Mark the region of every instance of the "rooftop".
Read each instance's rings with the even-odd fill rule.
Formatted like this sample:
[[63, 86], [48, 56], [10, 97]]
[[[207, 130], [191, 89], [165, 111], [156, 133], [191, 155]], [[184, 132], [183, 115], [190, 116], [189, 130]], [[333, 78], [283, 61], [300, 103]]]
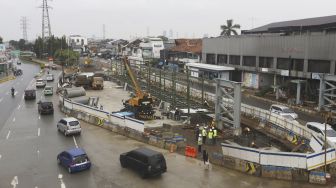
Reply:
[[311, 31], [318, 30], [324, 30], [335, 29], [336, 27], [336, 15], [331, 15], [333, 16], [329, 16], [310, 18], [302, 19], [286, 21], [278, 22], [271, 23], [266, 25], [249, 30], [242, 31], [242, 34], [265, 33], [274, 33], [290, 31], [298, 31], [313, 30]]
[[80, 148], [73, 148], [66, 151], [68, 152], [68, 153], [73, 156], [79, 156], [85, 154], [86, 154], [84, 150]]
[[236, 69], [232, 67], [222, 66], [208, 64], [198, 63], [187, 63], [186, 66], [191, 67], [197, 68], [205, 70], [210, 70], [215, 72], [224, 71], [231, 71]]
[[170, 49], [172, 51], [179, 52], [183, 52], [200, 53], [198, 54], [202, 53], [202, 39], [176, 39], [175, 42], [176, 46], [175, 46]]

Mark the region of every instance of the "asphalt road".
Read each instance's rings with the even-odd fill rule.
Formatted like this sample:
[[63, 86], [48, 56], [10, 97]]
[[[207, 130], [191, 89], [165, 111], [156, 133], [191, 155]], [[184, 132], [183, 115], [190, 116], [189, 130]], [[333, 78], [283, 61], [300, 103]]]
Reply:
[[[273, 188], [288, 187], [316, 187], [312, 185], [258, 178], [220, 167], [214, 166], [209, 170], [205, 170], [202, 162], [195, 159], [188, 158], [156, 148], [150, 148], [163, 152], [167, 162], [168, 172], [159, 177], [148, 179], [141, 179], [137, 174], [130, 170], [121, 168], [119, 161], [119, 154], [144, 145], [144, 144], [113, 133], [107, 130], [81, 122], [82, 128], [82, 136], [71, 136], [67, 137], [57, 132], [56, 124], [59, 119], [64, 116], [57, 107], [58, 101], [56, 94], [45, 99], [53, 101], [55, 109], [54, 115], [40, 116], [37, 112], [37, 101], [44, 97], [41, 93], [43, 89], [37, 89], [37, 100], [33, 101], [24, 101], [21, 93], [27, 86], [34, 87], [34, 82], [31, 82], [33, 74], [39, 69], [31, 65], [22, 64], [26, 76], [21, 82], [20, 78], [0, 85], [0, 88], [6, 91], [14, 84], [19, 82], [16, 87], [18, 92], [14, 98], [7, 94], [1, 94], [3, 100], [0, 106], [1, 117], [0, 138], [0, 188], [76, 188], [127, 188], [144, 187], [148, 188], [165, 187], [183, 188], [190, 187], [229, 187], [256, 187], [260, 188], [273, 186]], [[88, 154], [93, 164], [90, 170], [68, 175], [67, 170], [57, 165], [56, 155], [62, 151], [76, 146], [84, 148]], [[59, 73], [57, 70], [52, 72], [56, 77]], [[56, 82], [47, 83], [56, 87]]]

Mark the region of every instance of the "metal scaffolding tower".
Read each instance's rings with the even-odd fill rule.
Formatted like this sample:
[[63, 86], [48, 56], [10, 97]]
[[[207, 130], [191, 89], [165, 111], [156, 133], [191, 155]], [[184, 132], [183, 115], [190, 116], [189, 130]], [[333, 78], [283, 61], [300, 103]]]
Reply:
[[241, 133], [240, 119], [241, 97], [241, 83], [237, 82], [229, 81], [227, 80], [217, 79], [216, 88], [216, 93], [215, 114], [215, 118], [216, 124], [218, 128], [222, 129], [224, 125], [223, 124], [227, 125], [233, 128], [234, 135], [240, 135]]
[[336, 77], [335, 75], [319, 74], [320, 83], [319, 96], [319, 100], [318, 109], [319, 111], [323, 110], [328, 111], [333, 111], [333, 110], [336, 105], [336, 97], [335, 93], [336, 89]]
[[46, 37], [51, 37], [51, 29], [50, 24], [49, 11], [47, 11], [53, 7], [48, 6], [47, 1], [49, 0], [43, 0], [42, 6], [38, 7], [41, 8], [42, 8], [42, 38], [44, 41]]
[[20, 24], [21, 24], [21, 28], [23, 33], [23, 38], [26, 42], [28, 40], [27, 33], [27, 18], [25, 17], [21, 17]]

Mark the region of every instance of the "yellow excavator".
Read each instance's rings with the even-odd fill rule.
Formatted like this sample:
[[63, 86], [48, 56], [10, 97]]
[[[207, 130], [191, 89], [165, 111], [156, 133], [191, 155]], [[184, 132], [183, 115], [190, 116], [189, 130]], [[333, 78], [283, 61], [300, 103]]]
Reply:
[[124, 106], [125, 108], [121, 111], [130, 111], [134, 113], [135, 117], [135, 118], [143, 120], [149, 120], [154, 118], [153, 101], [152, 97], [149, 94], [142, 91], [132, 70], [129, 64], [127, 57], [124, 57], [123, 60], [125, 66], [127, 70], [129, 76], [133, 84], [135, 91], [135, 96], [131, 98], [124, 102]]

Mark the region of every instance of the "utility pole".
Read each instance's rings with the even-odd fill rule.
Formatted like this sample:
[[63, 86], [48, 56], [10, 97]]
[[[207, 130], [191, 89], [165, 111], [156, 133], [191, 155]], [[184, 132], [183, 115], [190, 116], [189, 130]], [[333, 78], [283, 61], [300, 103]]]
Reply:
[[104, 23], [103, 26], [103, 40], [105, 40], [105, 33], [106, 35], [105, 31], [106, 32], [105, 28], [106, 30], [105, 25]]
[[21, 27], [23, 34], [22, 32], [23, 36], [23, 39], [26, 41], [28, 41], [27, 32], [27, 18], [25, 17], [21, 17], [20, 21], [21, 23], [20, 22]]

